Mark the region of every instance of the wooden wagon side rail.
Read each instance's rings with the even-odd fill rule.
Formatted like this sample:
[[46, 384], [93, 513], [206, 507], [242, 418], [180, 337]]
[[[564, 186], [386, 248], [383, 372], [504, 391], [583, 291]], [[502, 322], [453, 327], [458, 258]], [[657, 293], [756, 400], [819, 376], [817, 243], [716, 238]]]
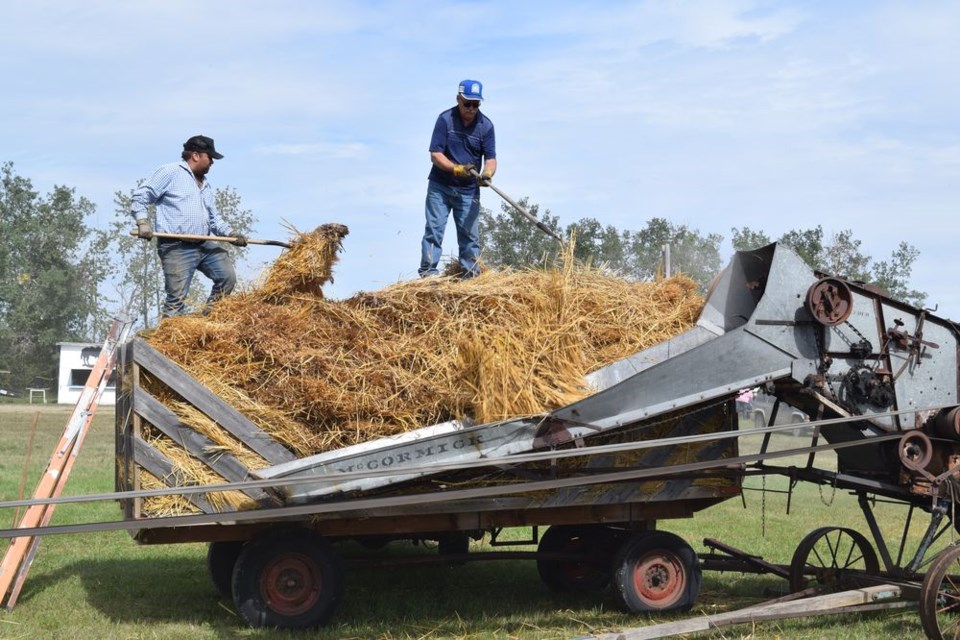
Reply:
[[[298, 459], [294, 454], [263, 431], [233, 407], [198, 382], [184, 370], [140, 339], [134, 339], [131, 346], [133, 362], [149, 372], [192, 405], [273, 465]], [[136, 395], [133, 402], [138, 403]]]
[[[252, 479], [248, 468], [235, 457], [216, 449], [216, 445], [213, 441], [181, 423], [177, 415], [140, 387], [135, 391], [134, 412], [183, 448], [195, 459], [208, 467], [230, 482], [240, 482]], [[277, 506], [281, 501], [262, 490], [257, 489], [242, 491], [263, 506]], [[141, 440], [142, 446], [150, 446]]]
[[[238, 411], [201, 384], [180, 367], [142, 340], [135, 338], [123, 345], [118, 369], [117, 444], [116, 452], [118, 469], [116, 487], [119, 491], [140, 489], [140, 471], [146, 471], [171, 488], [191, 484], [174, 462], [141, 437], [143, 424], [149, 424], [185, 450], [191, 457], [230, 482], [241, 482], [252, 478], [249, 468], [234, 456], [219, 450], [213, 441], [183, 423], [177, 415], [141, 386], [141, 375], [148, 373], [269, 463], [278, 464], [296, 460], [296, 456]], [[282, 502], [272, 493], [257, 488], [243, 492], [263, 507], [276, 506]], [[216, 513], [225, 510], [198, 494], [183, 496], [203, 513]], [[123, 500], [122, 508], [127, 519], [143, 517], [141, 499]]]

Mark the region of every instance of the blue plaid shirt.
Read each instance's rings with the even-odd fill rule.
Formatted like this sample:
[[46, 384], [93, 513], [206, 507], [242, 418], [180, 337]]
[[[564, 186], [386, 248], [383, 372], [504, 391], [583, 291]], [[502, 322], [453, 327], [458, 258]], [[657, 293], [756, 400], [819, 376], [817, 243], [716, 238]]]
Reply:
[[214, 191], [206, 179], [200, 187], [186, 161], [163, 165], [145, 182], [135, 190], [132, 196], [131, 214], [135, 220], [148, 218], [147, 206], [156, 205], [155, 231], [163, 233], [229, 236], [233, 235], [231, 227], [220, 216], [215, 204]]

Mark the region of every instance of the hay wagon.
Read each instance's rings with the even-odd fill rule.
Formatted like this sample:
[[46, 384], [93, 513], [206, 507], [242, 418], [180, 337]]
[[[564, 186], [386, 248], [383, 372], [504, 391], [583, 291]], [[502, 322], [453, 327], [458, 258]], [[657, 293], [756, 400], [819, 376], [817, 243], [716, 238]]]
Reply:
[[[121, 501], [126, 522], [135, 540], [144, 544], [208, 542], [208, 569], [221, 595], [234, 600], [245, 620], [253, 626], [300, 627], [320, 624], [332, 614], [342, 593], [345, 559], [340, 557], [337, 544], [348, 539], [373, 548], [398, 540], [436, 543], [437, 563], [533, 557], [544, 582], [553, 590], [601, 590], [611, 582], [610, 563], [617, 563], [616, 589], [625, 607], [636, 611], [688, 608], [699, 592], [700, 572], [697, 556], [687, 543], [673, 534], [655, 531], [657, 520], [685, 517], [740, 493], [740, 470], [716, 462], [737, 456], [736, 438], [720, 437], [738, 428], [732, 399], [715, 400], [659, 416], [656, 421], [609, 428], [586, 427], [587, 433], [541, 417], [479, 425], [451, 422], [300, 459], [141, 339], [123, 345], [118, 369], [117, 442], [117, 489], [138, 496]], [[234, 456], [222, 452], [140, 384], [147, 378], [151, 387], [194, 407], [272, 464], [264, 469], [248, 469]], [[229, 484], [185, 487], [177, 470], [180, 465], [154, 445], [158, 431]], [[214, 499], [225, 490], [244, 494], [245, 508], [230, 511]], [[468, 553], [468, 542], [486, 535], [497, 552]], [[508, 541], [500, 532], [514, 527], [532, 527], [529, 539]], [[665, 477], [663, 467], [703, 464], [705, 470]], [[537, 542], [536, 553], [503, 549]], [[633, 577], [640, 562], [647, 579], [641, 586]], [[178, 516], [170, 513], [171, 494], [176, 494]]]

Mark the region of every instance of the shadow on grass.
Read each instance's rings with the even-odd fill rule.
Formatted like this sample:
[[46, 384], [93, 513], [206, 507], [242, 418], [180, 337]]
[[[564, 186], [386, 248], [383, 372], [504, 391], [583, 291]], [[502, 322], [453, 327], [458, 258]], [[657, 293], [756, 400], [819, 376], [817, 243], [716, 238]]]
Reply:
[[[541, 582], [533, 561], [474, 562], [461, 566], [353, 567], [347, 571], [345, 595], [329, 626], [309, 633], [310, 638], [329, 640], [336, 638], [453, 638], [476, 637], [569, 638], [597, 629], [626, 629], [744, 607], [779, 595], [786, 582], [773, 576], [706, 573], [700, 598], [690, 613], [648, 617], [617, 612], [611, 593], [555, 594]], [[183, 625], [198, 625], [217, 638], [256, 637], [305, 637], [293, 632], [269, 632], [249, 630], [235, 612], [233, 603], [219, 598], [207, 575], [202, 553], [183, 557], [143, 557], [76, 561], [44, 573], [29, 576], [20, 603], [43, 599], [58, 602], [79, 596], [115, 627], [150, 628], [162, 638], [183, 630]], [[704, 637], [716, 638], [750, 637], [831, 637], [839, 626], [867, 619], [874, 637], [920, 637], [916, 609], [853, 616], [811, 617], [724, 628]]]
[[201, 619], [210, 622], [228, 613], [217, 606], [218, 596], [206, 574], [205, 566], [201, 562], [187, 558], [120, 558], [116, 559], [80, 560], [48, 572], [31, 574], [25, 584], [20, 602], [25, 603], [42, 595], [48, 590], [55, 593], [67, 589], [69, 583], [79, 580], [83, 596], [89, 604], [115, 622], [187, 621]]
[[[603, 619], [603, 624], [619, 624], [632, 617], [615, 613], [612, 597], [607, 593], [554, 594], [540, 580], [534, 562], [528, 561], [469, 563], [463, 566], [426, 566], [381, 568], [357, 567], [347, 570], [345, 595], [329, 626], [310, 634], [310, 638], [354, 638], [460, 637], [471, 633], [509, 634], [540, 627], [554, 629], [566, 627], [567, 636], [583, 632], [582, 618]], [[197, 624], [223, 638], [259, 633], [245, 628], [245, 623], [235, 612], [234, 603], [220, 598], [209, 579], [202, 556], [163, 558], [155, 557], [81, 560], [30, 576], [20, 600], [21, 605], [40, 598], [58, 601], [81, 593], [87, 604], [115, 625], [147, 625], [161, 629], [166, 625]], [[644, 619], [633, 618], [639, 625]], [[72, 589], [72, 596], [62, 595]]]

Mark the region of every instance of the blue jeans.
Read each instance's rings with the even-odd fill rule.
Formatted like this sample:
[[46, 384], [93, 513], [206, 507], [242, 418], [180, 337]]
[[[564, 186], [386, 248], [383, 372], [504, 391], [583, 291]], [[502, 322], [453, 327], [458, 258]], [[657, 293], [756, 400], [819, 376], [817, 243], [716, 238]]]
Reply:
[[181, 315], [186, 312], [184, 301], [189, 291], [195, 272], [199, 271], [213, 281], [213, 287], [207, 300], [207, 304], [232, 292], [236, 284], [236, 274], [227, 250], [220, 246], [206, 247], [215, 243], [209, 242], [196, 244], [182, 241], [160, 241], [158, 245], [158, 253], [163, 270], [166, 298], [162, 306], [162, 317]]
[[451, 213], [456, 227], [459, 251], [459, 262], [462, 272], [462, 277], [469, 278], [478, 274], [477, 260], [479, 256], [479, 216], [480, 210], [479, 193], [465, 194], [456, 188], [447, 186], [431, 180], [428, 184], [425, 207], [426, 224], [422, 245], [421, 262], [418, 272], [421, 277], [438, 275], [438, 266], [442, 252], [442, 244], [448, 217]]

